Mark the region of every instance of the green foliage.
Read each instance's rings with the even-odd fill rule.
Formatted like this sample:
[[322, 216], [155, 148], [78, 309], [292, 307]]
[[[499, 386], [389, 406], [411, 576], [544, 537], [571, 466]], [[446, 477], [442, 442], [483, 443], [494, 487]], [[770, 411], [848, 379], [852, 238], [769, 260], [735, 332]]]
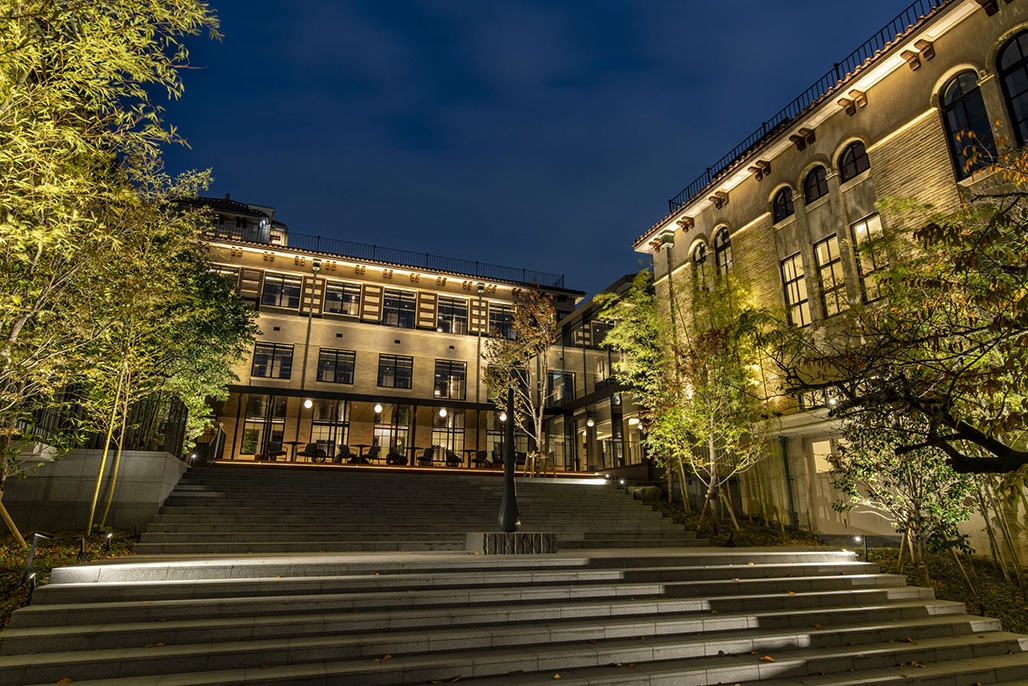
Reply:
[[551, 369], [553, 348], [558, 336], [557, 319], [551, 296], [537, 289], [531, 288], [523, 290], [516, 300], [512, 325], [512, 338], [494, 337], [485, 342], [484, 357], [488, 365], [486, 377], [491, 401], [502, 411], [506, 411], [508, 391], [514, 391], [514, 421], [518, 429], [533, 438], [536, 452], [547, 452], [544, 413], [549, 402], [559, 389], [548, 387], [548, 374]]
[[710, 502], [720, 498], [720, 488], [732, 477], [751, 468], [766, 454], [767, 422], [765, 403], [758, 393], [759, 383], [754, 372], [759, 369], [756, 342], [767, 315], [753, 306], [738, 279], [718, 278], [711, 288], [695, 286], [690, 293], [678, 293], [675, 301], [689, 303], [672, 321], [653, 292], [651, 275], [644, 271], [637, 276], [626, 298], [605, 297], [603, 315], [613, 322], [605, 342], [620, 351], [615, 370], [619, 380], [631, 388], [641, 411], [641, 424], [648, 453], [665, 466], [677, 470], [684, 464], [706, 485]]
[[830, 475], [833, 486], [846, 497], [832, 504], [837, 511], [859, 510], [882, 516], [901, 533], [907, 534], [913, 542], [918, 564], [922, 562], [925, 551], [935, 552], [954, 547], [971, 552], [967, 537], [956, 529], [959, 523], [967, 521], [974, 512], [972, 496], [975, 486], [973, 477], [955, 472], [947, 463], [945, 454], [938, 449], [927, 447], [898, 453], [897, 448], [910, 442], [911, 436], [923, 435], [924, 427], [901, 416], [876, 415], [877, 421], [869, 421], [872, 415], [864, 414], [861, 422], [849, 423], [843, 431], [845, 442], [833, 459]]
[[976, 195], [957, 211], [944, 213], [917, 202], [893, 200], [881, 203], [888, 220], [885, 236], [860, 248], [858, 260], [869, 252], [888, 257], [888, 263], [873, 275], [882, 299], [856, 309], [846, 323], [849, 335], [810, 336], [784, 332], [776, 355], [789, 385], [795, 392], [826, 391], [839, 402], [834, 414], [849, 417], [869, 409], [887, 408], [917, 422], [924, 433], [909, 435], [907, 446], [931, 445], [945, 453], [952, 468], [965, 472], [1009, 472], [1028, 463], [1028, 451], [1024, 433], [1028, 416], [1028, 202], [1024, 190], [1028, 175], [1028, 158], [1023, 154], [998, 158], [988, 169], [993, 174], [972, 187]]

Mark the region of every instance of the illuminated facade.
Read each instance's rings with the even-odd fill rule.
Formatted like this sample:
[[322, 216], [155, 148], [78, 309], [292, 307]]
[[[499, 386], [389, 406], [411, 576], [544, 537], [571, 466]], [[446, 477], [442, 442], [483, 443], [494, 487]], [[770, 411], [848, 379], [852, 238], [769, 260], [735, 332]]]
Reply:
[[[891, 227], [875, 203], [885, 198], [915, 198], [944, 210], [957, 208], [963, 190], [980, 179], [968, 165], [958, 133], [974, 132], [981, 149], [990, 153], [1028, 142], [1028, 4], [1001, 0], [926, 0], [917, 2], [722, 159], [669, 202], [669, 213], [634, 242], [637, 251], [653, 256], [657, 292], [667, 298], [669, 282], [685, 283], [690, 272], [744, 278], [759, 304], [784, 311], [794, 325], [815, 332], [845, 321], [847, 310], [878, 297], [872, 273], [883, 265], [868, 257], [856, 259], [853, 248]], [[741, 485], [743, 500], [769, 502], [790, 512], [796, 524], [829, 533], [843, 533], [852, 525], [870, 531], [892, 531], [875, 516], [837, 513], [830, 506], [836, 497], [826, 475], [838, 428], [828, 421], [817, 399], [803, 407], [780, 395], [774, 407], [783, 414], [773, 459], [744, 477]]]
[[[260, 332], [251, 357], [236, 371], [239, 379], [227, 401], [217, 404], [213, 412], [226, 433], [224, 460], [291, 459], [346, 463], [355, 455], [373, 462], [413, 462], [432, 446], [436, 465], [474, 465], [483, 453], [491, 458], [501, 439], [503, 426], [488, 399], [482, 353], [485, 338], [507, 334], [516, 295], [521, 289], [539, 287], [551, 295], [561, 317], [571, 312], [584, 293], [564, 288], [562, 276], [300, 234], [275, 221], [273, 209], [226, 200], [200, 199], [216, 217], [208, 236], [209, 254], [218, 272], [233, 280], [241, 296], [258, 310]], [[560, 460], [557, 469], [572, 469], [574, 465]]]

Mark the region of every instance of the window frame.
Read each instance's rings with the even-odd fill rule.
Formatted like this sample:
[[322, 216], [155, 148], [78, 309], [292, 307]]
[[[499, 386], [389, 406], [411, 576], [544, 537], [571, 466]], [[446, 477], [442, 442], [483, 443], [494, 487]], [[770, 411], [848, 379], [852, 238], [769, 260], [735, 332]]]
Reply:
[[[798, 252], [780, 261], [780, 270], [787, 313], [790, 323], [798, 327], [805, 327], [811, 323], [809, 303], [809, 291], [806, 284], [804, 266], [801, 252]], [[793, 312], [799, 312], [800, 316], [798, 322]], [[787, 268], [791, 268], [792, 276], [787, 272]], [[795, 301], [791, 296], [796, 295]]]
[[[1015, 116], [1014, 99], [1010, 92], [1009, 77], [1013, 76], [1018, 70], [1028, 73], [1028, 51], [1019, 43], [1022, 37], [1028, 36], [1028, 29], [1018, 33], [1008, 39], [997, 53], [995, 67], [1001, 85], [1006, 111], [1011, 127], [1014, 131], [1017, 147], [1021, 149], [1028, 141], [1028, 99], [1025, 103], [1025, 113], [1022, 119], [1018, 120]], [[1022, 56], [1007, 67], [1002, 66], [1006, 53], [1012, 49], [1016, 49]], [[1021, 91], [1017, 96], [1028, 95], [1028, 91]]]
[[714, 249], [715, 265], [716, 271], [719, 276], [727, 276], [733, 264], [733, 257], [730, 233], [728, 227], [722, 227], [715, 232], [714, 241]]
[[[988, 113], [975, 71], [969, 69], [961, 71], [945, 82], [939, 92], [939, 109], [951, 157], [956, 173], [958, 181], [968, 178], [976, 171], [986, 166], [980, 159], [970, 170], [966, 168], [967, 160], [964, 152], [971, 144], [962, 145], [957, 136], [974, 133], [981, 153], [995, 156], [997, 151]], [[963, 92], [950, 103], [944, 102], [948, 91], [955, 87], [963, 91], [962, 78], [970, 74], [974, 80], [974, 87], [967, 92]], [[961, 113], [966, 123], [966, 127], [955, 131], [951, 129], [950, 114], [957, 111]], [[967, 108], [969, 104], [980, 104], [981, 114], [973, 120], [970, 119]], [[987, 138], [983, 138], [976, 129], [975, 124], [985, 121], [982, 133], [987, 134]]]
[[[382, 388], [388, 388], [411, 389], [413, 378], [413, 357], [393, 354], [380, 353], [379, 358], [377, 387]], [[383, 383], [386, 378], [392, 378], [392, 384]], [[407, 385], [401, 385], [405, 378]], [[391, 370], [391, 375], [385, 375]], [[400, 372], [406, 372], [405, 376]]]
[[386, 326], [398, 328], [411, 329], [415, 328], [417, 316], [417, 292], [400, 289], [386, 288], [383, 291], [382, 302], [381, 323]]
[[786, 186], [778, 191], [773, 197], [771, 206], [773, 223], [777, 224], [794, 215], [795, 213], [795, 207], [793, 199], [793, 190], [790, 186]]
[[[302, 299], [303, 281], [303, 276], [274, 272], [265, 272], [261, 294], [261, 305], [287, 309], [298, 310]], [[286, 290], [288, 280], [289, 287], [295, 287], [295, 293]], [[282, 304], [284, 299], [287, 304]]]
[[[259, 341], [255, 342], [250, 374], [250, 378], [267, 378], [287, 380], [291, 378], [291, 371], [294, 346], [289, 344]], [[269, 373], [258, 373], [258, 354], [267, 355], [267, 362], [260, 367]], [[273, 374], [276, 368], [277, 363], [278, 375]]]
[[467, 391], [467, 363], [463, 361], [436, 359], [435, 364], [433, 397], [440, 399], [465, 400]]
[[[509, 340], [513, 340], [514, 336], [513, 324], [514, 320], [514, 310], [513, 306], [505, 303], [500, 303], [488, 302], [488, 335], [494, 337], [505, 338]], [[494, 323], [494, 314], [498, 318]]]
[[[460, 335], [466, 335], [469, 330], [469, 301], [465, 298], [442, 295], [438, 295], [436, 306], [436, 328], [438, 332]], [[460, 306], [463, 306], [463, 317], [460, 316]]]
[[[870, 169], [870, 161], [866, 151], [866, 147], [863, 141], [859, 140], [855, 140], [848, 144], [840, 155], [838, 165], [841, 182], [845, 183], [854, 179]], [[856, 152], [859, 148], [859, 154]]]
[[[868, 244], [881, 239], [884, 234], [884, 228], [881, 221], [881, 215], [876, 213], [855, 222], [850, 225], [851, 238], [853, 242], [858, 277], [860, 282], [862, 302], [866, 304], [879, 299], [882, 294], [877, 282], [873, 277], [874, 274], [888, 265], [888, 255], [874, 252]], [[862, 239], [856, 228], [864, 224], [866, 238]], [[878, 227], [876, 233], [870, 229], [872, 222]], [[869, 297], [873, 288], [874, 297]], [[872, 268], [866, 269], [869, 262]]]
[[[323, 309], [323, 313], [359, 317], [362, 297], [362, 287], [359, 283], [329, 280], [326, 284]], [[332, 300], [330, 296], [336, 290], [339, 294], [339, 300]], [[341, 305], [338, 311], [329, 306], [334, 303]], [[351, 308], [355, 311], [345, 311]]]
[[[803, 187], [804, 202], [808, 204], [820, 199], [828, 194], [829, 190], [827, 179], [827, 170], [825, 166], [819, 164], [810, 170], [804, 178]], [[812, 187], [817, 190], [818, 194], [814, 195], [811, 191]], [[815, 177], [820, 171], [820, 178]]]
[[[822, 304], [822, 312], [826, 318], [834, 316], [848, 309], [849, 303], [846, 289], [845, 272], [841, 255], [838, 234], [834, 234], [814, 244], [813, 251], [815, 266], [821, 288]], [[823, 262], [820, 248], [824, 245], [828, 260]], [[835, 307], [829, 307], [830, 303]]]
[[706, 266], [708, 255], [708, 250], [705, 243], [700, 242], [692, 249], [691, 256], [693, 275], [693, 284], [695, 288], [707, 289]]
[[[326, 348], [320, 348], [316, 376], [317, 382], [353, 385], [355, 372], [355, 351], [349, 350]], [[348, 380], [346, 380], [347, 374], [344, 366], [343, 375], [345, 380], [340, 380], [340, 360], [348, 364]], [[323, 371], [327, 371], [330, 365], [333, 378], [324, 378]], [[325, 364], [331, 359], [332, 365]]]

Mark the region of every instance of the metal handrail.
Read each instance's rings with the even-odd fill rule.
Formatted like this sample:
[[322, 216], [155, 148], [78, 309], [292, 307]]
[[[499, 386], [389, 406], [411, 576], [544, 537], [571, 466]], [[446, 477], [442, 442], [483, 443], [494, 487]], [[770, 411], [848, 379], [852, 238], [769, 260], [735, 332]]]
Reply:
[[876, 58], [898, 38], [906, 34], [927, 18], [955, 0], [916, 0], [882, 29], [840, 62], [754, 132], [714, 164], [678, 194], [668, 200], [670, 215], [699, 195], [722, 177], [723, 173], [766, 141], [775, 137], [802, 115], [821, 102], [860, 69]]
[[487, 279], [557, 288], [564, 288], [564, 276], [545, 272], [430, 254], [299, 233], [287, 232], [284, 244], [271, 243], [267, 230], [218, 228], [206, 232], [209, 238], [224, 238], [322, 253], [351, 258], [447, 272]]

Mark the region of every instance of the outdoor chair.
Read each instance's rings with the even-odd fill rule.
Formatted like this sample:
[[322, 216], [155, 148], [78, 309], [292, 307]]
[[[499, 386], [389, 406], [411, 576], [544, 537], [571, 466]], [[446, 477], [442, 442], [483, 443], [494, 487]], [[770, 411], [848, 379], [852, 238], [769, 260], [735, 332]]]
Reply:
[[344, 460], [352, 463], [355, 458], [357, 458], [357, 455], [351, 451], [349, 447], [344, 445], [341, 448], [340, 452], [332, 458], [332, 462], [336, 464], [341, 464]]
[[297, 455], [308, 459], [312, 461], [323, 462], [327, 456], [327, 454], [325, 450], [319, 446], [317, 442], [312, 443], [308, 443], [303, 451], [298, 452]]
[[479, 450], [476, 453], [472, 461], [475, 467], [492, 466], [492, 461], [487, 451]]
[[256, 455], [256, 461], [276, 461], [279, 456], [283, 456], [287, 453], [282, 447], [282, 441], [270, 441], [267, 445], [266, 452]]
[[431, 465], [434, 461], [434, 448], [427, 448], [421, 456], [417, 458], [418, 464], [423, 466], [426, 465]]
[[408, 462], [406, 457], [398, 452], [397, 452], [395, 448], [391, 448], [386, 457], [386, 465], [407, 465]]
[[447, 467], [459, 467], [462, 465], [462, 461], [460, 457], [450, 450], [446, 450], [445, 455], [445, 462]]
[[375, 446], [371, 447], [365, 455], [364, 458], [366, 463], [372, 460], [376, 460], [380, 459], [380, 454], [381, 450], [380, 446]]

